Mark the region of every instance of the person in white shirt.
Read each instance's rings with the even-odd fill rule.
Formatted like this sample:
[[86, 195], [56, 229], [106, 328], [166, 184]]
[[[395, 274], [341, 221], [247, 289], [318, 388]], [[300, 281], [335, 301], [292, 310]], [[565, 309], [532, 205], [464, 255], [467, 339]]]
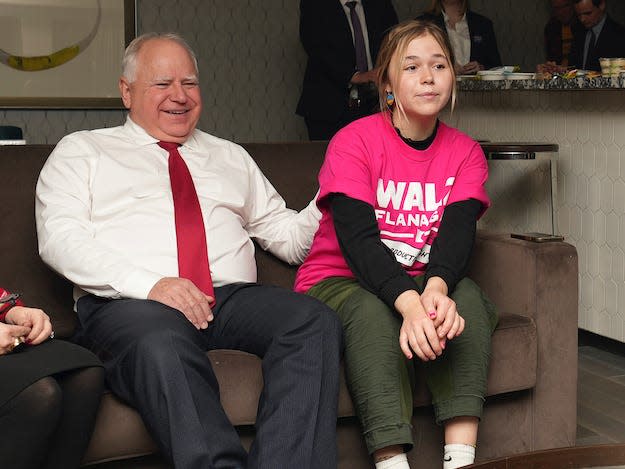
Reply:
[[451, 44], [455, 62], [456, 74], [474, 74], [481, 70], [492, 68], [502, 65], [492, 21], [486, 17], [475, 12], [469, 8], [469, 0], [432, 0], [429, 10], [420, 16], [435, 21], [448, 35]]
[[[160, 450], [178, 468], [336, 468], [336, 423], [341, 327], [333, 311], [315, 299], [283, 289], [257, 284], [253, 240], [286, 262], [299, 263], [304, 259], [318, 225], [319, 213], [313, 202], [299, 213], [290, 209], [242, 147], [195, 129], [202, 109], [196, 56], [186, 42], [175, 34], [148, 33], [134, 40], [126, 49], [119, 86], [129, 116], [124, 126], [73, 133], [60, 141], [42, 169], [36, 191], [36, 214], [40, 257], [73, 283], [79, 324], [76, 340], [94, 350], [106, 365], [108, 386], [122, 399], [138, 409]], [[256, 437], [248, 456], [220, 404], [218, 383], [205, 351], [218, 348], [243, 350], [262, 357], [265, 384], [258, 409]], [[179, 260], [177, 223], [168, 164], [172, 150], [161, 147], [159, 142], [172, 142], [188, 167], [199, 201], [206, 242], [213, 290], [201, 290], [194, 281], [179, 275]]]

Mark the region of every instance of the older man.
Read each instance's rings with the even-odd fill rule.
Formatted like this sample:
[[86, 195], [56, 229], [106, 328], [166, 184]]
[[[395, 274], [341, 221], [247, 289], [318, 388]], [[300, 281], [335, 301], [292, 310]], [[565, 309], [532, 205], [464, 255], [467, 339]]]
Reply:
[[[108, 384], [119, 397], [137, 408], [160, 448], [177, 468], [329, 468], [337, 466], [335, 435], [341, 329], [333, 312], [316, 300], [279, 288], [257, 285], [253, 240], [287, 262], [301, 262], [319, 222], [315, 204], [298, 213], [289, 209], [243, 148], [195, 129], [202, 109], [196, 58], [189, 46], [175, 34], [146, 34], [134, 40], [126, 50], [119, 85], [123, 102], [130, 112], [124, 126], [74, 133], [62, 139], [44, 166], [37, 187], [36, 213], [41, 257], [75, 284], [76, 308], [80, 325], [79, 339], [90, 346], [105, 362]], [[248, 456], [220, 404], [218, 384], [205, 351], [217, 348], [244, 350], [262, 357], [265, 384], [259, 407], [256, 438]]]
[[606, 12], [606, 0], [574, 0], [574, 8], [579, 21], [585, 29], [587, 33], [576, 36], [571, 49], [569, 64], [582, 69], [600, 71], [599, 57], [625, 57], [625, 28], [613, 20]]

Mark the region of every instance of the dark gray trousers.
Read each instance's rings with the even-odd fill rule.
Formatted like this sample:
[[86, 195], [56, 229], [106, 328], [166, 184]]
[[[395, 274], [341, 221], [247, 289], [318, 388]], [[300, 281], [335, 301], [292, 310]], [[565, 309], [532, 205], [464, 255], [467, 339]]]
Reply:
[[[340, 322], [333, 311], [318, 300], [283, 289], [253, 284], [233, 284], [216, 289], [217, 304], [213, 311], [215, 319], [206, 330], [199, 331], [177, 310], [150, 300], [111, 300], [88, 296], [81, 298], [77, 305], [81, 329], [76, 339], [91, 348], [105, 364], [108, 385], [115, 394], [138, 410], [162, 452], [172, 461], [177, 469], [240, 468], [267, 468], [330, 469], [336, 467], [336, 428], [339, 364], [342, 335]], [[220, 403], [218, 383], [206, 354], [210, 349], [233, 349], [246, 351], [261, 356], [264, 382], [256, 423], [256, 436], [248, 456]]]

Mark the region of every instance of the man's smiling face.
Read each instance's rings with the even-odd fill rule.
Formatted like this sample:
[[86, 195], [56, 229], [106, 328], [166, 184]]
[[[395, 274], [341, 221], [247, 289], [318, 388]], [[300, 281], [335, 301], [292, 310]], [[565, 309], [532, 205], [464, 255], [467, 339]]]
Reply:
[[196, 127], [201, 113], [201, 97], [197, 71], [193, 60], [186, 49], [174, 41], [166, 39], [151, 39], [144, 44], [138, 52], [136, 60], [135, 77], [129, 77], [134, 80], [130, 82], [128, 77], [121, 77], [119, 86], [124, 104], [130, 111], [130, 118], [152, 136], [160, 140], [180, 143], [184, 143]]

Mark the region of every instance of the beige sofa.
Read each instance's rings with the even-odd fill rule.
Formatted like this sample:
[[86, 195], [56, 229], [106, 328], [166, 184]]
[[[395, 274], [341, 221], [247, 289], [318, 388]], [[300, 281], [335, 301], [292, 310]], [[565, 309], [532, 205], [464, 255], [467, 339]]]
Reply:
[[[470, 276], [482, 286], [499, 308], [500, 322], [494, 336], [486, 406], [478, 443], [478, 459], [482, 460], [525, 451], [573, 445], [576, 430], [577, 330], [577, 303], [578, 293], [577, 256], [574, 247], [564, 242], [534, 243], [513, 239], [506, 234], [479, 233]], [[33, 210], [34, 189], [39, 170], [53, 147], [45, 145], [0, 146], [0, 191], [2, 228], [0, 238], [3, 257], [0, 267], [0, 284], [23, 294], [26, 301], [50, 312], [58, 336], [69, 337], [74, 325], [70, 285], [46, 267], [38, 257]], [[137, 413], [107, 392], [103, 398], [94, 434], [84, 462], [107, 468], [142, 467], [169, 467], [155, 454], [156, 448]], [[292, 208], [302, 208], [315, 193], [317, 172], [323, 159], [325, 143], [262, 143], [244, 145]], [[262, 377], [258, 359], [254, 356], [234, 351], [214, 351], [209, 353], [219, 379], [223, 404], [233, 423], [237, 425], [246, 444], [251, 438]], [[419, 469], [440, 468], [442, 430], [434, 424], [427, 390], [421, 383], [415, 396], [413, 425], [416, 444], [409, 456]], [[340, 396], [338, 428], [339, 467], [343, 469], [371, 468], [347, 390], [343, 384]], [[260, 281], [291, 287], [295, 269], [260, 251], [257, 256]]]

